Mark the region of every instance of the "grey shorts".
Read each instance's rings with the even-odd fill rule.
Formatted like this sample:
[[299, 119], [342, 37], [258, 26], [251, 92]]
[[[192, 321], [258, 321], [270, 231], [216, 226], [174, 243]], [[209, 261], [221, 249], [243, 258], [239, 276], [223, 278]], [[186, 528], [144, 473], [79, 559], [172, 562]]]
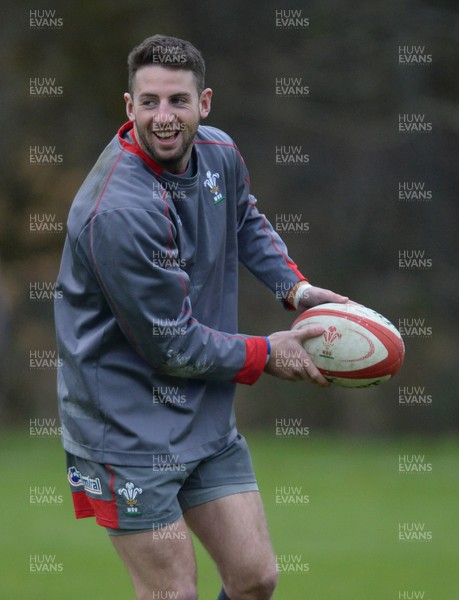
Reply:
[[249, 450], [244, 437], [239, 434], [235, 440], [224, 449], [209, 457], [188, 463], [154, 460], [152, 467], [125, 467], [98, 463], [67, 453], [67, 468], [76, 518], [95, 517], [98, 524], [106, 527], [111, 536], [160, 529], [176, 521], [190, 508], [231, 494], [258, 490]]

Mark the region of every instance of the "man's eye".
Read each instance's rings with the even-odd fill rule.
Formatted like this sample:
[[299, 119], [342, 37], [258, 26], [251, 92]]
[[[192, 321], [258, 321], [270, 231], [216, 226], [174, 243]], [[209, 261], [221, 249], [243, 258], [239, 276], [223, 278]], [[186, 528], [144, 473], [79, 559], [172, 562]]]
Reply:
[[178, 98], [174, 98], [172, 101], [173, 104], [182, 104], [186, 102], [187, 101], [183, 98], [177, 97]]
[[142, 101], [142, 106], [144, 106], [148, 108], [155, 106], [155, 101], [151, 100], [147, 100], [143, 102]]

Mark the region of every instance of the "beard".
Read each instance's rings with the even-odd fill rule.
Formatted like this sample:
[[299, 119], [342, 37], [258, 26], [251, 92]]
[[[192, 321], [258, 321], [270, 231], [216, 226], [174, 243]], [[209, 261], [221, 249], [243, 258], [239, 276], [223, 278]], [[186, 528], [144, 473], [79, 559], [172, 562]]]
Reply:
[[157, 148], [155, 144], [156, 136], [151, 130], [137, 128], [136, 133], [143, 150], [160, 166], [172, 173], [179, 173], [184, 171], [190, 156], [195, 137], [198, 129], [199, 123], [188, 125], [179, 130], [182, 138], [180, 145], [172, 153], [167, 149]]

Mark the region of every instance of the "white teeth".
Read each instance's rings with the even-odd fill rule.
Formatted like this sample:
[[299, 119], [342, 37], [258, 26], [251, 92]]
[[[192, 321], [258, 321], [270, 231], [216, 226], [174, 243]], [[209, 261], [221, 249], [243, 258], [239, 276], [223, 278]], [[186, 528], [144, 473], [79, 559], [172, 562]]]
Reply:
[[176, 132], [174, 131], [155, 131], [155, 135], [156, 135], [161, 138], [169, 138], [175, 135]]

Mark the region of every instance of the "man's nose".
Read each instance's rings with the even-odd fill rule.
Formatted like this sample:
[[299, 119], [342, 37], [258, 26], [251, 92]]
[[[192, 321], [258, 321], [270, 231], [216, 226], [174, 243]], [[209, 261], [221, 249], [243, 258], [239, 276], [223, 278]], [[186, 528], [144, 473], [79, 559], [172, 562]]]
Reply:
[[165, 124], [171, 123], [175, 121], [176, 117], [171, 111], [169, 104], [165, 103], [161, 103], [159, 106], [157, 116], [157, 122]]

